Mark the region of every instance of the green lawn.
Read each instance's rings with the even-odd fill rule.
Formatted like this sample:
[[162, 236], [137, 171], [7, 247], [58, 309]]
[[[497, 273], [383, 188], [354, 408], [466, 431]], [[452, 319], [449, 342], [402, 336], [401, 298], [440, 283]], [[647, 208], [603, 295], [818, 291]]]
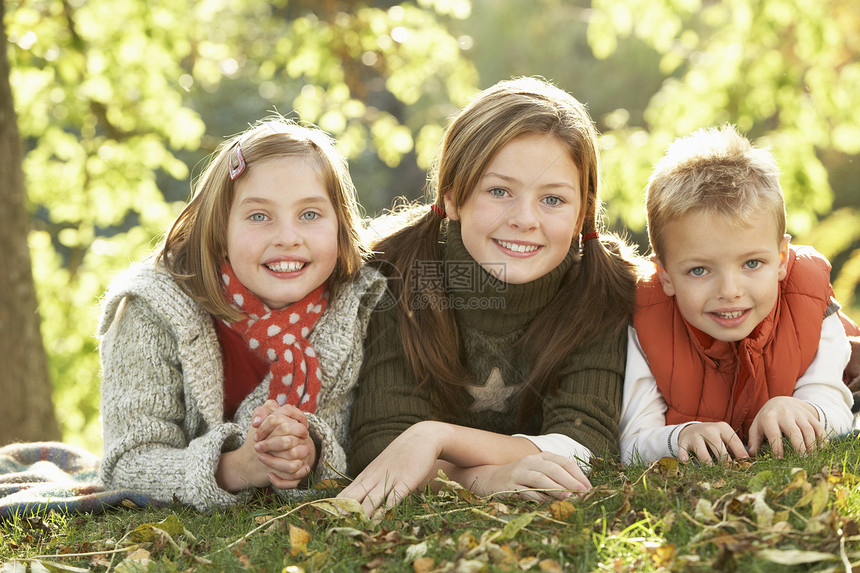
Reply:
[[350, 505], [323, 498], [285, 505], [282, 500], [262, 497], [247, 505], [208, 515], [180, 506], [164, 509], [115, 509], [96, 516], [52, 514], [0, 522], [2, 573], [9, 571], [231, 571], [245, 569], [257, 571], [668, 571], [859, 571], [860, 559], [860, 439], [842, 439], [807, 457], [790, 454], [784, 461], [765, 456], [754, 461], [717, 467], [681, 465], [667, 458], [650, 466], [621, 467], [617, 462], [597, 461], [591, 477], [595, 489], [571, 501], [535, 504], [500, 496], [489, 499], [477, 498], [453, 484], [446, 484], [440, 493], [416, 495], [396, 509], [369, 519]]

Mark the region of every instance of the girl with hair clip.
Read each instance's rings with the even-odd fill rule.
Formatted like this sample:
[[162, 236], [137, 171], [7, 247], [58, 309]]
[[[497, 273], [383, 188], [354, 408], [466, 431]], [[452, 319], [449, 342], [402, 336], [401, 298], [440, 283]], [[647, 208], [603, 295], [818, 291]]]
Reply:
[[317, 478], [333, 477], [345, 469], [348, 414], [363, 352], [362, 341], [369, 315], [384, 287], [384, 278], [362, 265], [366, 252], [357, 230], [357, 204], [347, 165], [326, 133], [279, 117], [258, 123], [222, 144], [195, 185], [194, 196], [173, 225], [156, 255], [122, 273], [108, 289], [98, 330], [102, 371], [102, 410], [104, 458], [99, 475], [107, 488], [132, 489], [164, 501], [176, 500], [203, 510], [235, 504], [248, 496], [253, 487], [295, 488], [313, 471]]
[[596, 130], [583, 105], [566, 92], [541, 79], [525, 78], [502, 82], [480, 93], [453, 121], [446, 134], [433, 178], [434, 203], [406, 214], [408, 222], [373, 246], [376, 260], [397, 280], [370, 320], [364, 362], [351, 423], [350, 471], [358, 476], [340, 495], [360, 501], [367, 511], [394, 504], [444, 470], [448, 476], [479, 494], [512, 490], [529, 499], [563, 498], [591, 486], [584, 472], [591, 457], [617, 453], [626, 345], [626, 326], [633, 308], [638, 260], [633, 250], [611, 235], [598, 236], [598, 163]]

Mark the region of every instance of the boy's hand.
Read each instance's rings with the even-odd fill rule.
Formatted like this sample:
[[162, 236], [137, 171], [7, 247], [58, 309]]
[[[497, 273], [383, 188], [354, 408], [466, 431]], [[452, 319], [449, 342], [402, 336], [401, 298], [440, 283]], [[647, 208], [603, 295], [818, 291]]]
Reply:
[[252, 426], [255, 440], [254, 450], [257, 452], [259, 461], [271, 470], [269, 477], [271, 484], [281, 489], [296, 488], [300, 481], [309, 474], [316, 460], [316, 447], [308, 432], [308, 422], [305, 414], [292, 405], [279, 406], [274, 400], [269, 400], [263, 405], [254, 410]]
[[678, 437], [679, 450], [678, 457], [681, 462], [688, 462], [692, 454], [696, 456], [700, 462], [709, 465], [713, 465], [715, 457], [718, 461], [726, 461], [733, 458], [738, 459], [747, 458], [748, 454], [741, 439], [731, 427], [726, 422], [709, 422], [703, 423], [689, 424], [680, 431]]
[[802, 400], [788, 396], [778, 396], [767, 401], [756, 416], [750, 428], [749, 437], [750, 453], [756, 454], [766, 440], [777, 458], [783, 458], [783, 436], [787, 436], [795, 452], [804, 453], [814, 450], [824, 438], [824, 426], [818, 419], [818, 412], [812, 405]]

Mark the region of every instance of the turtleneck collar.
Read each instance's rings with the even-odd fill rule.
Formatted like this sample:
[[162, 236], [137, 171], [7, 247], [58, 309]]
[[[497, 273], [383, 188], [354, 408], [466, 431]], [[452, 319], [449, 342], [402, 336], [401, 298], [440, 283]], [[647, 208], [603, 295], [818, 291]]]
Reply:
[[442, 248], [443, 271], [448, 302], [453, 305], [458, 322], [462, 321], [481, 330], [503, 335], [527, 327], [538, 313], [546, 307], [557, 293], [565, 276], [573, 265], [578, 265], [580, 257], [573, 247], [560, 264], [547, 274], [533, 281], [522, 284], [511, 284], [497, 278], [480, 266], [469, 253], [462, 241], [460, 222], [447, 219], [442, 230], [444, 241]]

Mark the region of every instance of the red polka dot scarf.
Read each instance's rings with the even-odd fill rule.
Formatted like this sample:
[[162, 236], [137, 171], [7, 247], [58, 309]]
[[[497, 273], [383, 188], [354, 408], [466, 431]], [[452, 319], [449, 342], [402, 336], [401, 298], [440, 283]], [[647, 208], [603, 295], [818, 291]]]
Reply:
[[225, 324], [240, 335], [254, 353], [270, 364], [270, 383], [269, 398], [277, 401], [280, 405], [291, 404], [306, 412], [315, 412], [321, 385], [321, 375], [319, 362], [314, 349], [307, 338], [319, 318], [327, 306], [326, 284], [321, 285], [300, 301], [279, 310], [271, 310], [239, 281], [229, 263], [222, 263], [221, 270], [226, 297], [230, 304], [242, 312], [246, 318], [237, 322]]

